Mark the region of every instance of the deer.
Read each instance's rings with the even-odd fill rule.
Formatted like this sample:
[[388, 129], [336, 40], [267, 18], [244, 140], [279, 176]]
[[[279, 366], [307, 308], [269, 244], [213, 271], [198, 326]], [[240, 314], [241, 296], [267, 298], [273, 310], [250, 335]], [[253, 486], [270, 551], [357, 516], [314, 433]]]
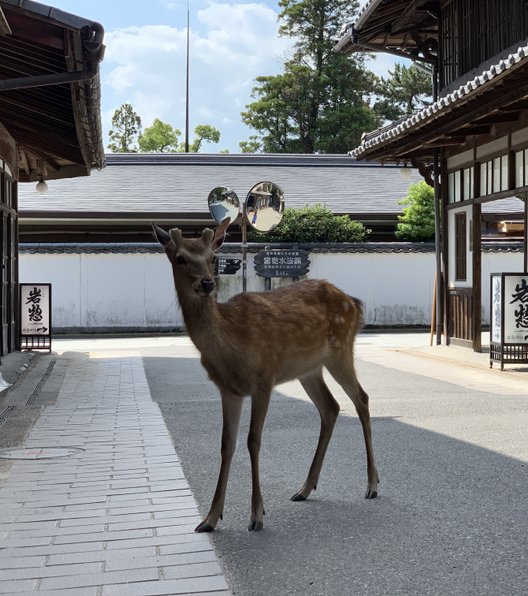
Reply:
[[215, 253], [223, 243], [230, 221], [228, 217], [214, 229], [205, 228], [199, 237], [185, 238], [179, 228], [173, 228], [167, 232], [153, 223], [154, 236], [164, 249], [171, 264], [176, 292], [187, 333], [200, 354], [203, 367], [220, 392], [222, 411], [221, 458], [219, 475], [209, 511], [201, 523], [195, 528], [195, 532], [212, 532], [223, 517], [226, 490], [230, 468], [236, 445], [244, 398], [251, 397], [251, 410], [247, 443], [251, 466], [252, 492], [249, 531], [262, 531], [265, 512], [259, 473], [259, 454], [263, 429], [273, 388], [277, 385], [297, 378], [318, 411], [320, 418], [320, 432], [315, 452], [305, 483], [290, 499], [295, 502], [305, 501], [316, 488], [324, 458], [340, 408], [322, 376], [325, 367], [353, 402], [362, 426], [366, 450], [368, 483], [365, 498], [370, 499], [377, 497], [379, 479], [373, 451], [368, 395], [357, 380], [354, 364], [354, 340], [363, 324], [362, 304], [326, 280], [306, 279], [266, 292], [248, 292], [235, 295], [226, 302], [217, 302], [214, 274]]

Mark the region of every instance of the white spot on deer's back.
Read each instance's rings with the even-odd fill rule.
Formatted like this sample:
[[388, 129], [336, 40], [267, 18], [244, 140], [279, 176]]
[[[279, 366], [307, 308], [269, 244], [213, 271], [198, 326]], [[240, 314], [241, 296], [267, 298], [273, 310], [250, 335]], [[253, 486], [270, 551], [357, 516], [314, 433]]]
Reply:
[[343, 324], [345, 322], [345, 318], [339, 315], [336, 315], [334, 318], [335, 323], [339, 325]]
[[342, 303], [343, 309], [346, 313], [348, 311], [351, 306], [350, 302], [346, 301]]

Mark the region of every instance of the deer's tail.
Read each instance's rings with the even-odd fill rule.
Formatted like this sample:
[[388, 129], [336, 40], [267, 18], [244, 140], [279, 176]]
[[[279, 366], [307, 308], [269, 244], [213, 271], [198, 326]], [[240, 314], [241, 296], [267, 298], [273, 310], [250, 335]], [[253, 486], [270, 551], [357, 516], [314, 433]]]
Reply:
[[356, 334], [361, 330], [365, 323], [364, 318], [364, 304], [361, 300], [351, 296], [351, 298], [355, 305], [358, 313], [355, 329]]

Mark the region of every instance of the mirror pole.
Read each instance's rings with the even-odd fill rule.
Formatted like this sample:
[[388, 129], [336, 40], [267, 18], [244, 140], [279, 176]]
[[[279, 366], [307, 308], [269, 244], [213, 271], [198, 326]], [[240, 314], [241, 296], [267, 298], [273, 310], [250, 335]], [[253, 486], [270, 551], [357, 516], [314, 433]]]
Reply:
[[243, 215], [241, 222], [242, 244], [242, 290], [244, 294], [247, 290], [247, 218]]

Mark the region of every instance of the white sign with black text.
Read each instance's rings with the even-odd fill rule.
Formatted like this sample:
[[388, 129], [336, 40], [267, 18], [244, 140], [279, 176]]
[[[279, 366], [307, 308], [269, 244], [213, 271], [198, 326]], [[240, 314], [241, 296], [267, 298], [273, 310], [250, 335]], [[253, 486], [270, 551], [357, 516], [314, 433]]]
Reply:
[[51, 334], [51, 284], [20, 284], [21, 336], [35, 336], [39, 335], [46, 336]]

